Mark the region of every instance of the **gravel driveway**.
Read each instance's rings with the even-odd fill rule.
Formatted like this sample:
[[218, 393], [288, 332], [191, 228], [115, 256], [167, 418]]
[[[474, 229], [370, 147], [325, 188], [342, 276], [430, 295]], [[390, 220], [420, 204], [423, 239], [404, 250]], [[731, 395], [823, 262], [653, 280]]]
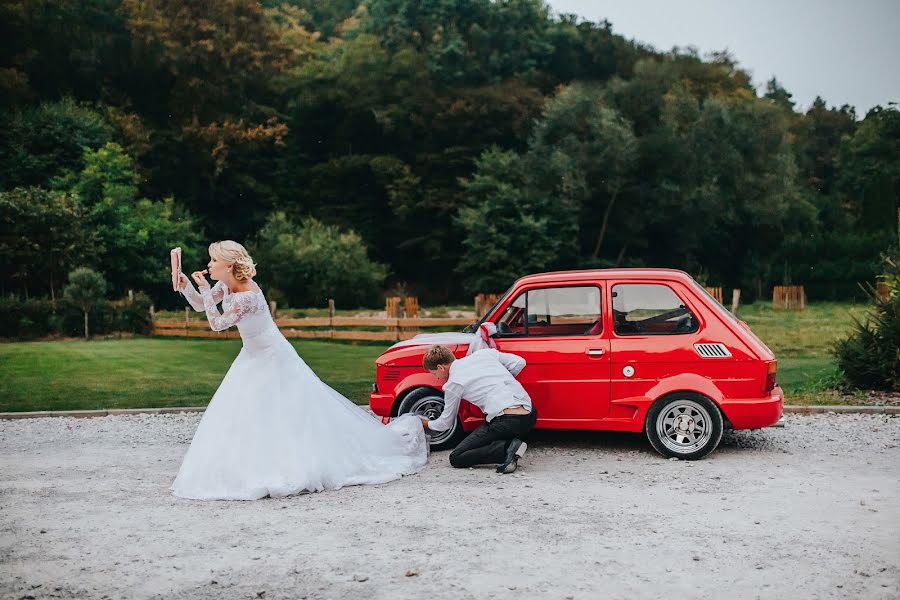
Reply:
[[488, 469], [452, 470], [444, 453], [435, 453], [421, 474], [383, 485], [254, 502], [195, 502], [173, 498], [168, 490], [200, 415], [116, 416], [92, 419], [50, 418], [0, 422], [0, 596], [12, 598], [370, 598], [374, 599], [589, 598], [900, 598], [900, 418], [883, 415], [787, 415], [787, 428], [727, 434], [718, 450], [700, 463], [664, 460], [640, 436], [608, 433], [543, 433], [536, 436], [517, 473], [503, 477]]

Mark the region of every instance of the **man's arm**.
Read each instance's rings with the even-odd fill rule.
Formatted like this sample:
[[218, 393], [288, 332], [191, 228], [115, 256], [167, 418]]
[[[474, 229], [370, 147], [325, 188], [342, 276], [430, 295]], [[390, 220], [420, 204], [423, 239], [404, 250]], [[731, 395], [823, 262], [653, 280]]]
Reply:
[[457, 416], [461, 399], [462, 391], [462, 387], [458, 384], [448, 382], [444, 387], [444, 407], [442, 413], [438, 418], [427, 423], [428, 429], [439, 432], [448, 430], [452, 425]]
[[518, 375], [526, 365], [526, 361], [521, 357], [514, 354], [498, 352], [498, 359], [501, 363], [514, 377]]

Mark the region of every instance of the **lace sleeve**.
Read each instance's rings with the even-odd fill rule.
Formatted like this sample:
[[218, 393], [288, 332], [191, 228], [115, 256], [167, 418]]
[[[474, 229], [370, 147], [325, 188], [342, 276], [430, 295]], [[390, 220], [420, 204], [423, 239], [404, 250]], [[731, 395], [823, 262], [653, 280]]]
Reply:
[[233, 295], [229, 309], [223, 313], [219, 313], [212, 291], [207, 287], [203, 287], [200, 292], [204, 302], [205, 311], [212, 330], [217, 331], [222, 331], [237, 324], [244, 316], [252, 311], [256, 304], [256, 300], [253, 294], [246, 294], [242, 293]]
[[[193, 309], [198, 312], [203, 312], [205, 308], [203, 297], [194, 287], [194, 286], [189, 280], [181, 291], [184, 296]], [[224, 286], [221, 282], [217, 282], [212, 288], [211, 293], [214, 304], [220, 303], [224, 295]]]

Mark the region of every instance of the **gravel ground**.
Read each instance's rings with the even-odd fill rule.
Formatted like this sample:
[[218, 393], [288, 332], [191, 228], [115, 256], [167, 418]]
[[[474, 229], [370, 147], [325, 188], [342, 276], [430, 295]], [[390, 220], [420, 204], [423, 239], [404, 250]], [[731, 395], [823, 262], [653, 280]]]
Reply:
[[501, 476], [488, 469], [452, 470], [444, 453], [435, 453], [422, 473], [387, 484], [254, 502], [196, 502], [173, 498], [168, 489], [201, 415], [122, 415], [92, 419], [48, 418], [0, 422], [0, 596], [12, 598], [365, 598], [370, 599], [565, 598], [688, 598], [726, 596], [733, 598], [900, 598], [900, 418], [883, 415], [787, 415], [787, 428], [727, 434], [718, 450], [702, 462], [663, 460], [641, 436], [606, 433], [542, 433], [535, 436], [517, 474]]

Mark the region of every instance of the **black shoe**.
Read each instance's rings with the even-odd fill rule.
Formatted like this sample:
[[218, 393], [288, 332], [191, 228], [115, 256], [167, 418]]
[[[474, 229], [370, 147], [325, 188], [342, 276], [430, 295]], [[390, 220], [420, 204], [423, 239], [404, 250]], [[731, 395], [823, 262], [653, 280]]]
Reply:
[[503, 474], [509, 474], [514, 472], [517, 468], [517, 462], [520, 457], [523, 456], [527, 448], [527, 444], [523, 441], [515, 437], [511, 442], [507, 450], [506, 458], [505, 462], [497, 467], [496, 472]]

